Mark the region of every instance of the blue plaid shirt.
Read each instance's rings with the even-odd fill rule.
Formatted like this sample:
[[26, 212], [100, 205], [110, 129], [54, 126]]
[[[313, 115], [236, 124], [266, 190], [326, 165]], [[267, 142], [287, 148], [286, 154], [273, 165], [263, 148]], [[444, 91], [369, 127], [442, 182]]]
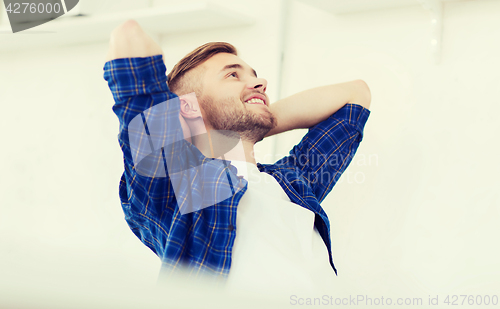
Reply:
[[[213, 165], [223, 160], [204, 157], [191, 143], [183, 140], [179, 117], [179, 103], [177, 95], [171, 92], [167, 85], [166, 69], [161, 54], [152, 57], [115, 59], [104, 64], [104, 77], [108, 84], [115, 100], [113, 110], [120, 120], [119, 141], [124, 157], [124, 171], [119, 186], [119, 194], [126, 221], [135, 235], [161, 259], [163, 267], [173, 269], [185, 266], [197, 273], [206, 271], [227, 277], [231, 266], [231, 254], [237, 231], [236, 220], [237, 206], [248, 186], [244, 178], [237, 177], [234, 166], [225, 164]], [[289, 155], [272, 164], [257, 164], [258, 169], [273, 176], [281, 186], [292, 202], [315, 213], [314, 224], [327, 247], [332, 268], [337, 274], [332, 257], [329, 219], [320, 204], [331, 190], [351, 161], [362, 139], [364, 126], [370, 114], [369, 110], [357, 104], [347, 104], [327, 119], [312, 127], [299, 143], [290, 151]], [[216, 191], [223, 189], [220, 179], [228, 179], [237, 189], [232, 196], [211, 206], [187, 213], [181, 213], [179, 205], [181, 200], [176, 195], [166, 167], [174, 154], [174, 147], [178, 153], [189, 153], [201, 168], [210, 168], [202, 178], [206, 188]], [[131, 143], [146, 142], [152, 132], [136, 134], [131, 131], [131, 122], [141, 118], [146, 124], [146, 118], [155, 116], [144, 113], [162, 103], [161, 110], [164, 126], [154, 131], [163, 132], [163, 142], [183, 141], [168, 149], [160, 148], [153, 157], [162, 159], [165, 164], [155, 165], [157, 172], [153, 175], [141, 174], [137, 165], [137, 150]], [[198, 185], [195, 179], [187, 177], [184, 188], [192, 188]], [[157, 148], [152, 145], [151, 152]]]

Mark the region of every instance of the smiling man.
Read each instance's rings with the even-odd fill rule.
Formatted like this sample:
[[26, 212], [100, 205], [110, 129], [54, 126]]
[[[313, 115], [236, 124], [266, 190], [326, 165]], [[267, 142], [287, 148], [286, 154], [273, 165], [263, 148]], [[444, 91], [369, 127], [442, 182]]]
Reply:
[[[368, 118], [371, 93], [365, 82], [358, 80], [310, 89], [270, 104], [266, 91], [267, 82], [239, 57], [233, 45], [224, 42], [207, 43], [194, 50], [177, 63], [167, 77], [161, 48], [147, 35], [135, 21], [130, 20], [116, 28], [111, 35], [110, 46], [103, 72], [115, 100], [114, 110], [120, 121], [119, 141], [124, 155], [125, 170], [121, 179], [119, 191], [126, 220], [134, 234], [161, 259], [164, 273], [171, 273], [180, 268], [192, 275], [207, 273], [224, 278], [227, 283], [270, 288], [278, 286], [294, 288], [313, 287], [331, 281], [336, 272], [331, 249], [329, 219], [320, 205], [350, 163], [362, 139], [364, 126]], [[253, 155], [254, 144], [266, 137], [297, 128], [309, 128], [308, 134], [285, 157], [272, 164], [258, 164]]]
[[[225, 48], [231, 53], [219, 53], [211, 57], [193, 70], [201, 70], [200, 77], [203, 87], [199, 94], [202, 108], [202, 118], [206, 120], [209, 127], [216, 130], [229, 130], [242, 133], [242, 141], [253, 143], [261, 140], [276, 124], [276, 120], [269, 108], [270, 103], [266, 93], [267, 81], [262, 78], [258, 78], [256, 72], [252, 69], [237, 56], [235, 48], [228, 44], [218, 43]], [[207, 46], [214, 47], [215, 43]]]

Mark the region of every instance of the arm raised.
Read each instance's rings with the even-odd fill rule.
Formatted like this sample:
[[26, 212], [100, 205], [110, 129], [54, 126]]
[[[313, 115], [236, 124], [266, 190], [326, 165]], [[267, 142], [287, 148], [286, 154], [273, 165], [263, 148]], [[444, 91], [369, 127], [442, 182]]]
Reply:
[[278, 121], [278, 125], [265, 136], [269, 136], [294, 129], [305, 128], [309, 128], [326, 119], [348, 103], [357, 104], [362, 106], [368, 109], [371, 101], [371, 93], [366, 83], [361, 80], [356, 80], [347, 82], [319, 87], [303, 91], [283, 99], [271, 104], [270, 109]]
[[[106, 56], [106, 62], [111, 60], [123, 58], [148, 57], [158, 55], [163, 55], [163, 52], [161, 48], [141, 27], [135, 20], [128, 20], [114, 29], [111, 34], [108, 52]], [[187, 141], [191, 142], [191, 135], [189, 127], [185, 119], [179, 114], [179, 119], [183, 130], [184, 136]]]

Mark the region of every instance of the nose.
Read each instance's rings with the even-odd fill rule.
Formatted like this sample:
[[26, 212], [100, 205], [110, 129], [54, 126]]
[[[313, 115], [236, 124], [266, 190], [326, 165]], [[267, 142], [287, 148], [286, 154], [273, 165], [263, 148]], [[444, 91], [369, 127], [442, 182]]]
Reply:
[[253, 78], [248, 84], [248, 88], [254, 89], [258, 90], [263, 93], [266, 91], [267, 87], [267, 80], [263, 78]]

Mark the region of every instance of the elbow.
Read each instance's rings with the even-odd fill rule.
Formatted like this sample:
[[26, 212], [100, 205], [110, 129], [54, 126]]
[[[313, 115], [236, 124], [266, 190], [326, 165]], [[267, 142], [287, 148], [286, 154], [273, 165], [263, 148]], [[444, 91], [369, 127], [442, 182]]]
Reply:
[[157, 55], [162, 55], [163, 53], [160, 46], [144, 31], [137, 21], [130, 19], [118, 26], [112, 31], [110, 40], [109, 49], [107, 57], [108, 60], [119, 58], [146, 57]]
[[111, 33], [111, 37], [114, 38], [120, 38], [128, 35], [132, 32], [133, 33], [139, 31], [141, 28], [137, 21], [131, 19], [124, 22], [115, 28], [113, 30]]
[[137, 34], [141, 29], [139, 24], [134, 20], [130, 19], [113, 29], [110, 35], [109, 45], [108, 50], [105, 61], [109, 61], [118, 58], [122, 58], [126, 57], [126, 50], [130, 49], [130, 47], [133, 43], [131, 41], [132, 35]]
[[110, 44], [115, 45], [122, 47], [125, 45], [130, 44], [132, 40], [136, 37], [141, 35], [142, 29], [140, 25], [134, 20], [130, 19], [123, 23], [118, 26], [112, 30], [110, 38]]
[[371, 92], [369, 87], [366, 82], [360, 79], [356, 81], [358, 84], [359, 89], [357, 92], [357, 96], [355, 100], [356, 104], [358, 104], [362, 106], [367, 109], [369, 109], [371, 101]]

